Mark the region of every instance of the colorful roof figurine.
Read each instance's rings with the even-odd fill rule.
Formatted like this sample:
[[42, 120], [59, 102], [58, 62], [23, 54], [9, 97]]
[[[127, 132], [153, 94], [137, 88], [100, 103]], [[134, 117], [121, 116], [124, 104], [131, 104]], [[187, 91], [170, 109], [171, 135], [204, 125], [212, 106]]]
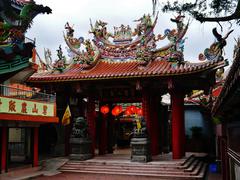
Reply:
[[230, 30], [223, 38], [222, 35], [218, 34], [217, 29], [216, 31], [216, 27], [215, 29], [214, 27], [212, 31], [217, 40], [217, 42], [215, 42], [209, 47], [211, 48], [206, 48], [204, 51], [204, 53], [199, 54], [199, 59], [200, 61], [207, 60], [205, 59], [212, 61], [210, 60], [214, 60], [217, 59], [222, 58], [222, 51], [224, 47], [227, 43], [226, 42], [227, 37], [234, 31], [232, 30]]
[[[133, 21], [136, 22], [136, 28], [132, 29], [129, 25], [114, 26], [114, 32], [109, 32], [107, 28], [107, 23], [98, 19], [94, 25], [90, 20], [90, 33], [93, 34], [93, 40], [85, 39], [82, 37], [75, 37], [73, 28], [68, 21], [65, 25], [66, 34], [64, 32], [64, 39], [68, 47], [68, 52], [70, 57], [70, 61], [66, 62], [61, 70], [54, 68], [53, 63], [50, 63], [49, 52], [45, 52], [46, 58], [46, 62], [51, 70], [46, 72], [38, 73], [34, 74], [29, 80], [30, 82], [59, 81], [68, 81], [100, 79], [125, 78], [136, 77], [170, 76], [185, 74], [191, 74], [205, 71], [211, 69], [216, 69], [224, 66], [228, 63], [222, 57], [221, 51], [224, 46], [225, 37], [221, 40], [219, 34], [218, 41], [216, 44], [217, 48], [218, 57], [199, 63], [190, 63], [184, 60], [183, 52], [184, 50], [184, 42], [188, 38], [184, 37], [190, 23], [184, 24], [184, 16], [180, 15], [170, 20], [177, 25], [175, 29], [166, 29], [163, 34], [154, 35], [154, 28], [157, 22], [158, 14], [153, 21], [152, 18], [149, 14]], [[163, 47], [157, 47], [157, 42], [164, 39], [168, 39], [169, 43]], [[230, 31], [227, 36], [231, 33]]]
[[25, 36], [24, 34], [29, 27], [31, 26], [33, 18], [37, 15], [41, 13], [47, 13], [47, 14], [51, 13], [51, 9], [47, 6], [45, 7], [41, 5], [37, 5], [34, 1], [13, 0], [9, 1], [2, 1], [0, 4], [0, 74], [4, 74], [17, 71], [29, 66], [30, 65], [29, 60], [32, 56], [32, 51], [34, 47], [34, 42], [25, 42]]

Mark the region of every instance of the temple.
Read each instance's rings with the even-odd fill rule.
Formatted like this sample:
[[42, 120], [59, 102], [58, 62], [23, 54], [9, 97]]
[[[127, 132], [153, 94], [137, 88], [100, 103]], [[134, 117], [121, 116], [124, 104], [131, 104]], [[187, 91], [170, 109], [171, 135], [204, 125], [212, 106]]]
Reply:
[[[116, 140], [116, 132], [119, 136], [119, 126], [121, 126], [121, 120], [127, 119], [132, 123], [130, 132], [134, 129], [133, 126], [136, 125], [135, 129], [138, 133], [145, 125], [146, 129], [141, 131], [147, 134], [146, 146], [149, 146], [149, 151], [150, 155], [156, 155], [165, 152], [165, 145], [171, 143], [172, 159], [179, 159], [185, 156], [185, 146], [186, 140], [184, 118], [184, 98], [194, 90], [202, 90], [205, 95], [211, 93], [215, 80], [216, 71], [229, 63], [222, 57], [222, 50], [226, 43], [226, 39], [230, 32], [220, 41], [219, 39], [203, 52], [199, 56], [200, 63], [192, 63], [185, 60], [183, 55], [184, 45], [189, 24], [181, 14], [174, 18], [170, 21], [176, 25], [176, 29], [167, 29], [161, 34], [155, 34], [155, 26], [157, 22], [158, 16], [153, 19], [150, 15], [145, 15], [135, 21], [136, 27], [132, 28], [128, 25], [114, 26], [114, 32], [109, 32], [107, 28], [107, 23], [99, 20], [94, 23], [90, 23], [90, 32], [93, 36], [93, 40], [75, 37], [73, 28], [68, 22], [64, 25], [66, 31], [63, 36], [68, 48], [69, 60], [64, 56], [61, 47], [57, 50], [58, 54], [58, 59], [53, 61], [49, 49], [45, 50], [45, 55], [46, 63], [34, 74], [28, 79], [28, 83], [42, 89], [50, 93], [56, 93], [57, 97], [57, 113], [60, 118], [63, 114], [65, 109], [69, 104], [72, 116], [71, 124], [61, 128], [64, 132], [65, 136], [59, 144], [65, 145], [65, 155], [73, 154], [69, 144], [73, 142], [74, 134], [71, 135], [71, 126], [76, 127], [76, 120], [80, 117], [86, 119], [88, 131], [88, 138], [91, 146], [88, 153], [94, 156], [97, 148], [99, 154], [113, 153]], [[168, 108], [161, 103], [163, 95], [169, 93], [171, 96], [171, 104], [170, 108], [171, 116], [169, 114]], [[127, 104], [135, 104], [135, 108], [142, 109], [142, 114], [135, 111], [129, 114], [127, 110]], [[158, 41], [168, 40], [168, 44], [162, 47], [158, 47]], [[140, 116], [143, 121], [139, 123], [139, 119], [126, 117], [133, 117]], [[218, 36], [216, 29], [213, 29], [213, 35]], [[170, 134], [171, 140], [169, 141], [168, 131]]]

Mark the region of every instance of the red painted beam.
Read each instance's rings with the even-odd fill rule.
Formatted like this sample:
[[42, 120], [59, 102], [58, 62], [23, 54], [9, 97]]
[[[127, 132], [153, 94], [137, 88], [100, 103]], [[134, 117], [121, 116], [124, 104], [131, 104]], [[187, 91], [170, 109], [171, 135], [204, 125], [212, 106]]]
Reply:
[[53, 117], [39, 116], [23, 115], [12, 114], [8, 114], [0, 113], [0, 120], [20, 121], [37, 122], [55, 123], [57, 123], [59, 122], [59, 118], [57, 117]]
[[8, 128], [6, 127], [2, 127], [2, 132], [1, 145], [2, 143], [1, 152], [1, 172], [6, 172], [7, 170], [7, 148], [8, 150], [7, 146], [8, 142], [7, 136], [7, 132]]
[[39, 129], [38, 127], [34, 127], [34, 133], [33, 148], [33, 167], [39, 166], [38, 165], [38, 152], [39, 138]]

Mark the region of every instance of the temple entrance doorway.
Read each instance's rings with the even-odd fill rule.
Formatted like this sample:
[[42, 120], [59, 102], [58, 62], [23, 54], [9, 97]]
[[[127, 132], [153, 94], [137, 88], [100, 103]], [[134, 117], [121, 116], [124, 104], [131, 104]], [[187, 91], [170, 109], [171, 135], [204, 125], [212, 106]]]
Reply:
[[[107, 104], [100, 105], [99, 112], [96, 125], [97, 149], [98, 150], [96, 154], [102, 155], [106, 154], [121, 155], [127, 155], [129, 160], [131, 156], [131, 140], [133, 136], [133, 133], [136, 128], [136, 119], [141, 117], [142, 111], [142, 107], [141, 103], [116, 103], [111, 105]], [[107, 113], [100, 107], [104, 107], [109, 108]]]

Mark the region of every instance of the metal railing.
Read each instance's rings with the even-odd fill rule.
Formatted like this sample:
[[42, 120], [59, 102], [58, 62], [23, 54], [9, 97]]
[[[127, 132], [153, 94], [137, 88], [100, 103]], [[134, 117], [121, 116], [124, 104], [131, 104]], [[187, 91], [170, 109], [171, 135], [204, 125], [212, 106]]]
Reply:
[[0, 84], [0, 96], [15, 98], [21, 99], [25, 99], [40, 101], [52, 103], [55, 103], [56, 101], [56, 95], [48, 94], [40, 92], [35, 91], [34, 89], [32, 90], [25, 90], [18, 88], [11, 87]]

